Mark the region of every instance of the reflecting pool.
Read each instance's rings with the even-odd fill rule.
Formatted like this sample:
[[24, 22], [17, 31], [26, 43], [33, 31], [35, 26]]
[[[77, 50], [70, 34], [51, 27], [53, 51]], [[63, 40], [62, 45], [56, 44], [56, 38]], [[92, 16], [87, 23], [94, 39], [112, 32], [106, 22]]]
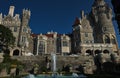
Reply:
[[54, 75], [53, 76], [47, 75], [39, 75], [35, 76], [31, 74], [30, 74], [27, 76], [23, 78], [86, 78], [88, 77], [82, 74], [78, 75], [73, 75], [73, 74], [70, 76], [66, 76]]

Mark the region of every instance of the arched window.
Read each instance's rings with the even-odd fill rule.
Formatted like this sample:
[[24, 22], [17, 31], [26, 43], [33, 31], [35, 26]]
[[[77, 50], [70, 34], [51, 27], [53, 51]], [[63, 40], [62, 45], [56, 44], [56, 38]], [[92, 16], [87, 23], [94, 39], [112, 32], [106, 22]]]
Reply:
[[95, 50], [95, 55], [96, 55], [102, 52], [99, 50]]
[[111, 40], [112, 44], [116, 44], [116, 41], [114, 36], [112, 34], [112, 36]]
[[92, 55], [93, 54], [91, 50], [87, 50], [86, 53], [87, 54]]
[[13, 51], [13, 56], [19, 56], [19, 52], [20, 53], [18, 49], [17, 49]]
[[110, 38], [107, 36], [105, 36], [105, 43], [110, 43]]
[[104, 53], [107, 54], [105, 53], [109, 54], [109, 50], [104, 50], [103, 53]]

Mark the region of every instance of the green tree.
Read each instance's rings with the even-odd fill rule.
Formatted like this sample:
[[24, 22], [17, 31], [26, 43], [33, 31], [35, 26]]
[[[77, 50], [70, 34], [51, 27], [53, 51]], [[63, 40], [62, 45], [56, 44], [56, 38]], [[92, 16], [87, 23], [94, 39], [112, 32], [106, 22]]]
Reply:
[[2, 50], [4, 46], [6, 50], [7, 49], [9, 45], [10, 46], [14, 45], [15, 40], [15, 36], [14, 38], [12, 31], [8, 28], [2, 25], [0, 25], [0, 46], [2, 46]]
[[16, 59], [11, 59], [9, 55], [8, 54], [4, 54], [3, 56], [4, 58], [2, 62], [0, 64], [0, 73], [2, 69], [5, 69], [9, 75], [11, 69], [14, 68], [16, 68], [16, 75], [19, 75], [19, 72], [22, 71], [23, 67], [24, 69], [24, 64], [20, 61], [19, 61]]

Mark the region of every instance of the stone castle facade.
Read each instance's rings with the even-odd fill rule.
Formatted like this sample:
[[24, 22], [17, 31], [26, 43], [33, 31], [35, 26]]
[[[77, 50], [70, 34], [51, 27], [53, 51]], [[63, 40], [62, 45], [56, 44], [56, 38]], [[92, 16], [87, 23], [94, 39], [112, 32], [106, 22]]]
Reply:
[[0, 17], [0, 24], [1, 24], [11, 29], [16, 39], [14, 48], [10, 48], [10, 54], [11, 56], [18, 55], [27, 55], [31, 54], [38, 55], [55, 53], [57, 54], [66, 55], [72, 53], [80, 54], [85, 55], [92, 55], [94, 56], [100, 53], [106, 53], [110, 54], [112, 53], [119, 54], [118, 49], [118, 45], [116, 39], [114, 28], [112, 22], [112, 9], [106, 4], [104, 0], [95, 0], [92, 6], [92, 8], [91, 12], [87, 15], [84, 14], [84, 11], [81, 12], [81, 17], [76, 19], [72, 27], [73, 27], [73, 30], [71, 34], [59, 34], [56, 32], [52, 32], [52, 31], [45, 34], [32, 34], [29, 26], [29, 22], [31, 14], [30, 10], [24, 9], [23, 10], [21, 18], [19, 16], [21, 15], [17, 14], [14, 17], [14, 6], [10, 6], [10, 8], [8, 14], [8, 15], [3, 16], [1, 12]]
[[9, 15], [5, 15], [3, 16], [1, 12], [0, 17], [0, 24], [4, 25], [4, 26], [9, 28], [12, 32], [14, 36], [16, 39], [15, 43], [15, 47], [13, 48], [10, 47], [10, 54], [11, 56], [16, 55], [22, 55], [26, 53], [24, 52], [28, 53], [26, 52], [31, 52], [33, 48], [32, 47], [34, 46], [30, 45], [29, 44], [29, 43], [33, 43], [33, 41], [31, 35], [31, 30], [29, 26], [29, 22], [31, 13], [30, 10], [24, 9], [23, 10], [21, 18], [22, 17], [21, 19], [19, 14], [15, 14], [15, 17], [14, 15], [14, 11], [15, 7], [14, 6], [10, 6], [10, 8], [8, 14]]
[[91, 12], [87, 15], [84, 14], [84, 11], [81, 12], [81, 18], [76, 18], [75, 22], [73, 26], [73, 48], [76, 53], [80, 53], [85, 54], [93, 55], [93, 56], [100, 53], [114, 53], [119, 54], [118, 51], [118, 45], [116, 39], [116, 37], [113, 24], [112, 21], [112, 9], [106, 4], [104, 0], [95, 0], [92, 6], [92, 8]]
[[57, 54], [66, 55], [70, 53], [71, 51], [71, 39], [68, 35], [64, 34], [59, 34], [56, 32], [50, 31], [52, 32], [48, 32], [45, 34], [40, 34], [35, 37], [34, 42], [37, 43], [33, 46], [35, 46], [34, 51], [35, 49], [34, 54], [37, 55], [49, 54], [53, 53]]

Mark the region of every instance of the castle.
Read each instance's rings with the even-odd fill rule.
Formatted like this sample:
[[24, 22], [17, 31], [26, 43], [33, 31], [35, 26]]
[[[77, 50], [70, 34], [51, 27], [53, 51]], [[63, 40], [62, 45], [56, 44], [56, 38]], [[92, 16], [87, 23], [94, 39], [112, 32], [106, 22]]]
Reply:
[[30, 10], [24, 9], [23, 8], [22, 17], [20, 20], [20, 16], [19, 14], [15, 14], [15, 17], [14, 15], [14, 11], [15, 7], [14, 6], [10, 6], [10, 8], [8, 14], [9, 15], [5, 15], [3, 16], [1, 12], [0, 17], [0, 24], [1, 24], [7, 27], [11, 30], [13, 34], [16, 39], [15, 43], [15, 47], [13, 47], [15, 48], [9, 47], [10, 51], [10, 54], [11, 56], [16, 55], [23, 55], [23, 52], [25, 55], [25, 52], [29, 52], [32, 51], [32, 47], [34, 46], [28, 44], [33, 42], [31, 35], [31, 30], [28, 23], [29, 23], [30, 16], [31, 14]]
[[84, 11], [81, 12], [81, 17], [76, 19], [72, 27], [72, 31], [73, 30], [71, 34], [59, 34], [56, 32], [50, 31], [52, 32], [48, 32], [45, 34], [32, 34], [29, 26], [29, 22], [31, 14], [30, 10], [26, 9], [23, 9], [22, 16], [22, 18], [21, 19], [19, 14], [16, 14], [14, 17], [14, 11], [15, 7], [14, 6], [10, 6], [10, 8], [8, 14], [3, 17], [2, 12], [0, 15], [0, 24], [1, 24], [11, 29], [12, 32], [16, 39], [15, 43], [15, 47], [13, 48], [10, 47], [10, 55], [13, 56], [20, 56], [25, 55], [25, 56], [30, 54], [39, 55], [55, 53], [61, 55], [67, 55], [71, 53], [79, 54], [84, 55], [90, 55], [94, 56], [100, 53], [105, 54], [109, 54], [113, 53], [114, 54], [119, 55], [118, 46], [118, 44], [116, 40], [116, 37], [112, 21], [112, 9], [106, 4], [104, 0], [95, 0], [92, 6], [91, 12], [87, 15], [84, 14]]
[[112, 21], [112, 9], [106, 4], [104, 0], [95, 0], [92, 6], [92, 8], [91, 12], [87, 15], [84, 14], [84, 11], [81, 12], [81, 18], [76, 18], [75, 22], [73, 26], [73, 33], [72, 31], [73, 37], [73, 48], [75, 52], [77, 52], [85, 54], [85, 52], [91, 55], [95, 55], [101, 53], [113, 53], [111, 52], [119, 54], [118, 51], [118, 45], [116, 39], [115, 33]]

